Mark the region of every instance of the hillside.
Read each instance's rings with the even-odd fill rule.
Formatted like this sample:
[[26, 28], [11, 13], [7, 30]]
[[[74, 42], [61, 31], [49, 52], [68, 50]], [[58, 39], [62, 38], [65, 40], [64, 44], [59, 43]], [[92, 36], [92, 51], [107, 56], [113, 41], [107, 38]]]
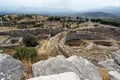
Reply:
[[89, 11], [96, 12], [103, 12], [112, 14], [118, 17], [120, 17], [120, 7], [119, 7], [107, 6], [109, 7], [98, 8], [100, 9], [91, 10]]

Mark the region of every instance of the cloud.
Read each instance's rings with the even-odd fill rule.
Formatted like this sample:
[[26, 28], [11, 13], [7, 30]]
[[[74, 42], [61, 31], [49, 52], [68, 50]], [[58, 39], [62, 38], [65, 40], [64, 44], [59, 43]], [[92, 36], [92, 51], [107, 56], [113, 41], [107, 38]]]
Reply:
[[0, 0], [0, 7], [41, 7], [56, 8], [66, 8], [76, 10], [84, 10], [96, 8], [108, 6], [120, 6], [120, 0]]

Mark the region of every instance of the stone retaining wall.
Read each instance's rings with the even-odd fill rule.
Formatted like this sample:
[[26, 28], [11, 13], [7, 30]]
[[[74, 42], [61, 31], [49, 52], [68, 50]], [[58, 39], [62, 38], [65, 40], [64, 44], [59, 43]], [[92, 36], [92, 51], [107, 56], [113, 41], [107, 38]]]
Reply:
[[11, 38], [9, 37], [8, 35], [6, 38], [0, 41], [0, 46], [5, 45], [3, 44]]
[[106, 35], [117, 40], [120, 40], [120, 28], [114, 28], [108, 27], [110, 28], [106, 27], [101, 27], [99, 28], [94, 28], [84, 29], [81, 31], [88, 31], [92, 32], [103, 33], [108, 34]]
[[54, 36], [59, 33], [65, 31], [64, 29], [44, 29], [39, 28], [35, 29], [28, 29], [16, 30], [12, 30], [8, 32], [0, 32], [0, 35], [7, 35], [15, 37], [22, 37], [28, 34], [31, 34], [36, 36], [39, 35], [47, 34], [51, 34], [51, 36]]
[[[17, 46], [19, 46], [22, 42], [22, 37], [15, 38], [11, 37], [8, 37], [6, 38], [0, 42], [0, 48], [11, 48]], [[13, 40], [19, 40], [13, 44], [11, 41]]]
[[84, 32], [85, 33], [82, 32], [72, 31], [68, 33], [64, 38], [64, 43], [67, 41], [75, 39], [88, 40], [105, 40], [110, 39], [101, 35], [103, 34], [100, 34], [96, 33], [96, 34]]

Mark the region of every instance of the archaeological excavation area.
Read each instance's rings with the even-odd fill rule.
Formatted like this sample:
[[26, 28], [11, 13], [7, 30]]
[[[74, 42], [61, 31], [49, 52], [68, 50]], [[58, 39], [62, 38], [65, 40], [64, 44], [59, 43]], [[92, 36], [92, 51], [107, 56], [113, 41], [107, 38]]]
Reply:
[[[0, 54], [0, 79], [3, 80], [120, 80], [120, 28], [112, 27], [93, 27], [91, 28], [84, 28], [71, 30], [65, 29], [44, 29], [38, 28], [32, 29], [28, 29], [12, 30], [8, 31], [0, 32]], [[17, 46], [23, 45], [23, 37], [28, 34], [30, 35], [34, 35], [38, 41], [38, 45], [34, 47], [37, 51], [37, 56], [33, 62], [31, 63], [27, 63], [26, 65], [26, 62], [22, 60], [21, 61], [13, 58], [12, 56], [15, 54], [14, 48], [19, 47]]]

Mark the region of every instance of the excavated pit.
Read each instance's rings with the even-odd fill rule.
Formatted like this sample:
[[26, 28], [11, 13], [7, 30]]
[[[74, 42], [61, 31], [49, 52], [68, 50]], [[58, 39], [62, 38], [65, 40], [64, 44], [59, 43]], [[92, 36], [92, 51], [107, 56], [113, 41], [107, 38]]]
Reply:
[[110, 58], [110, 56], [111, 52], [116, 50], [117, 48], [114, 43], [114, 39], [113, 41], [110, 37], [105, 36], [104, 37], [105, 33], [97, 33], [93, 32], [79, 31], [71, 31], [69, 32], [64, 36], [62, 40], [63, 40], [63, 45], [61, 46], [64, 46], [63, 49], [68, 54], [76, 55], [81, 56], [89, 60], [95, 64], [96, 66], [98, 62], [101, 61], [105, 60], [106, 58]]
[[87, 42], [86, 42], [82, 40], [76, 39], [72, 39], [74, 40], [70, 40], [66, 42], [65, 41], [65, 45], [74, 46], [87, 46]]

